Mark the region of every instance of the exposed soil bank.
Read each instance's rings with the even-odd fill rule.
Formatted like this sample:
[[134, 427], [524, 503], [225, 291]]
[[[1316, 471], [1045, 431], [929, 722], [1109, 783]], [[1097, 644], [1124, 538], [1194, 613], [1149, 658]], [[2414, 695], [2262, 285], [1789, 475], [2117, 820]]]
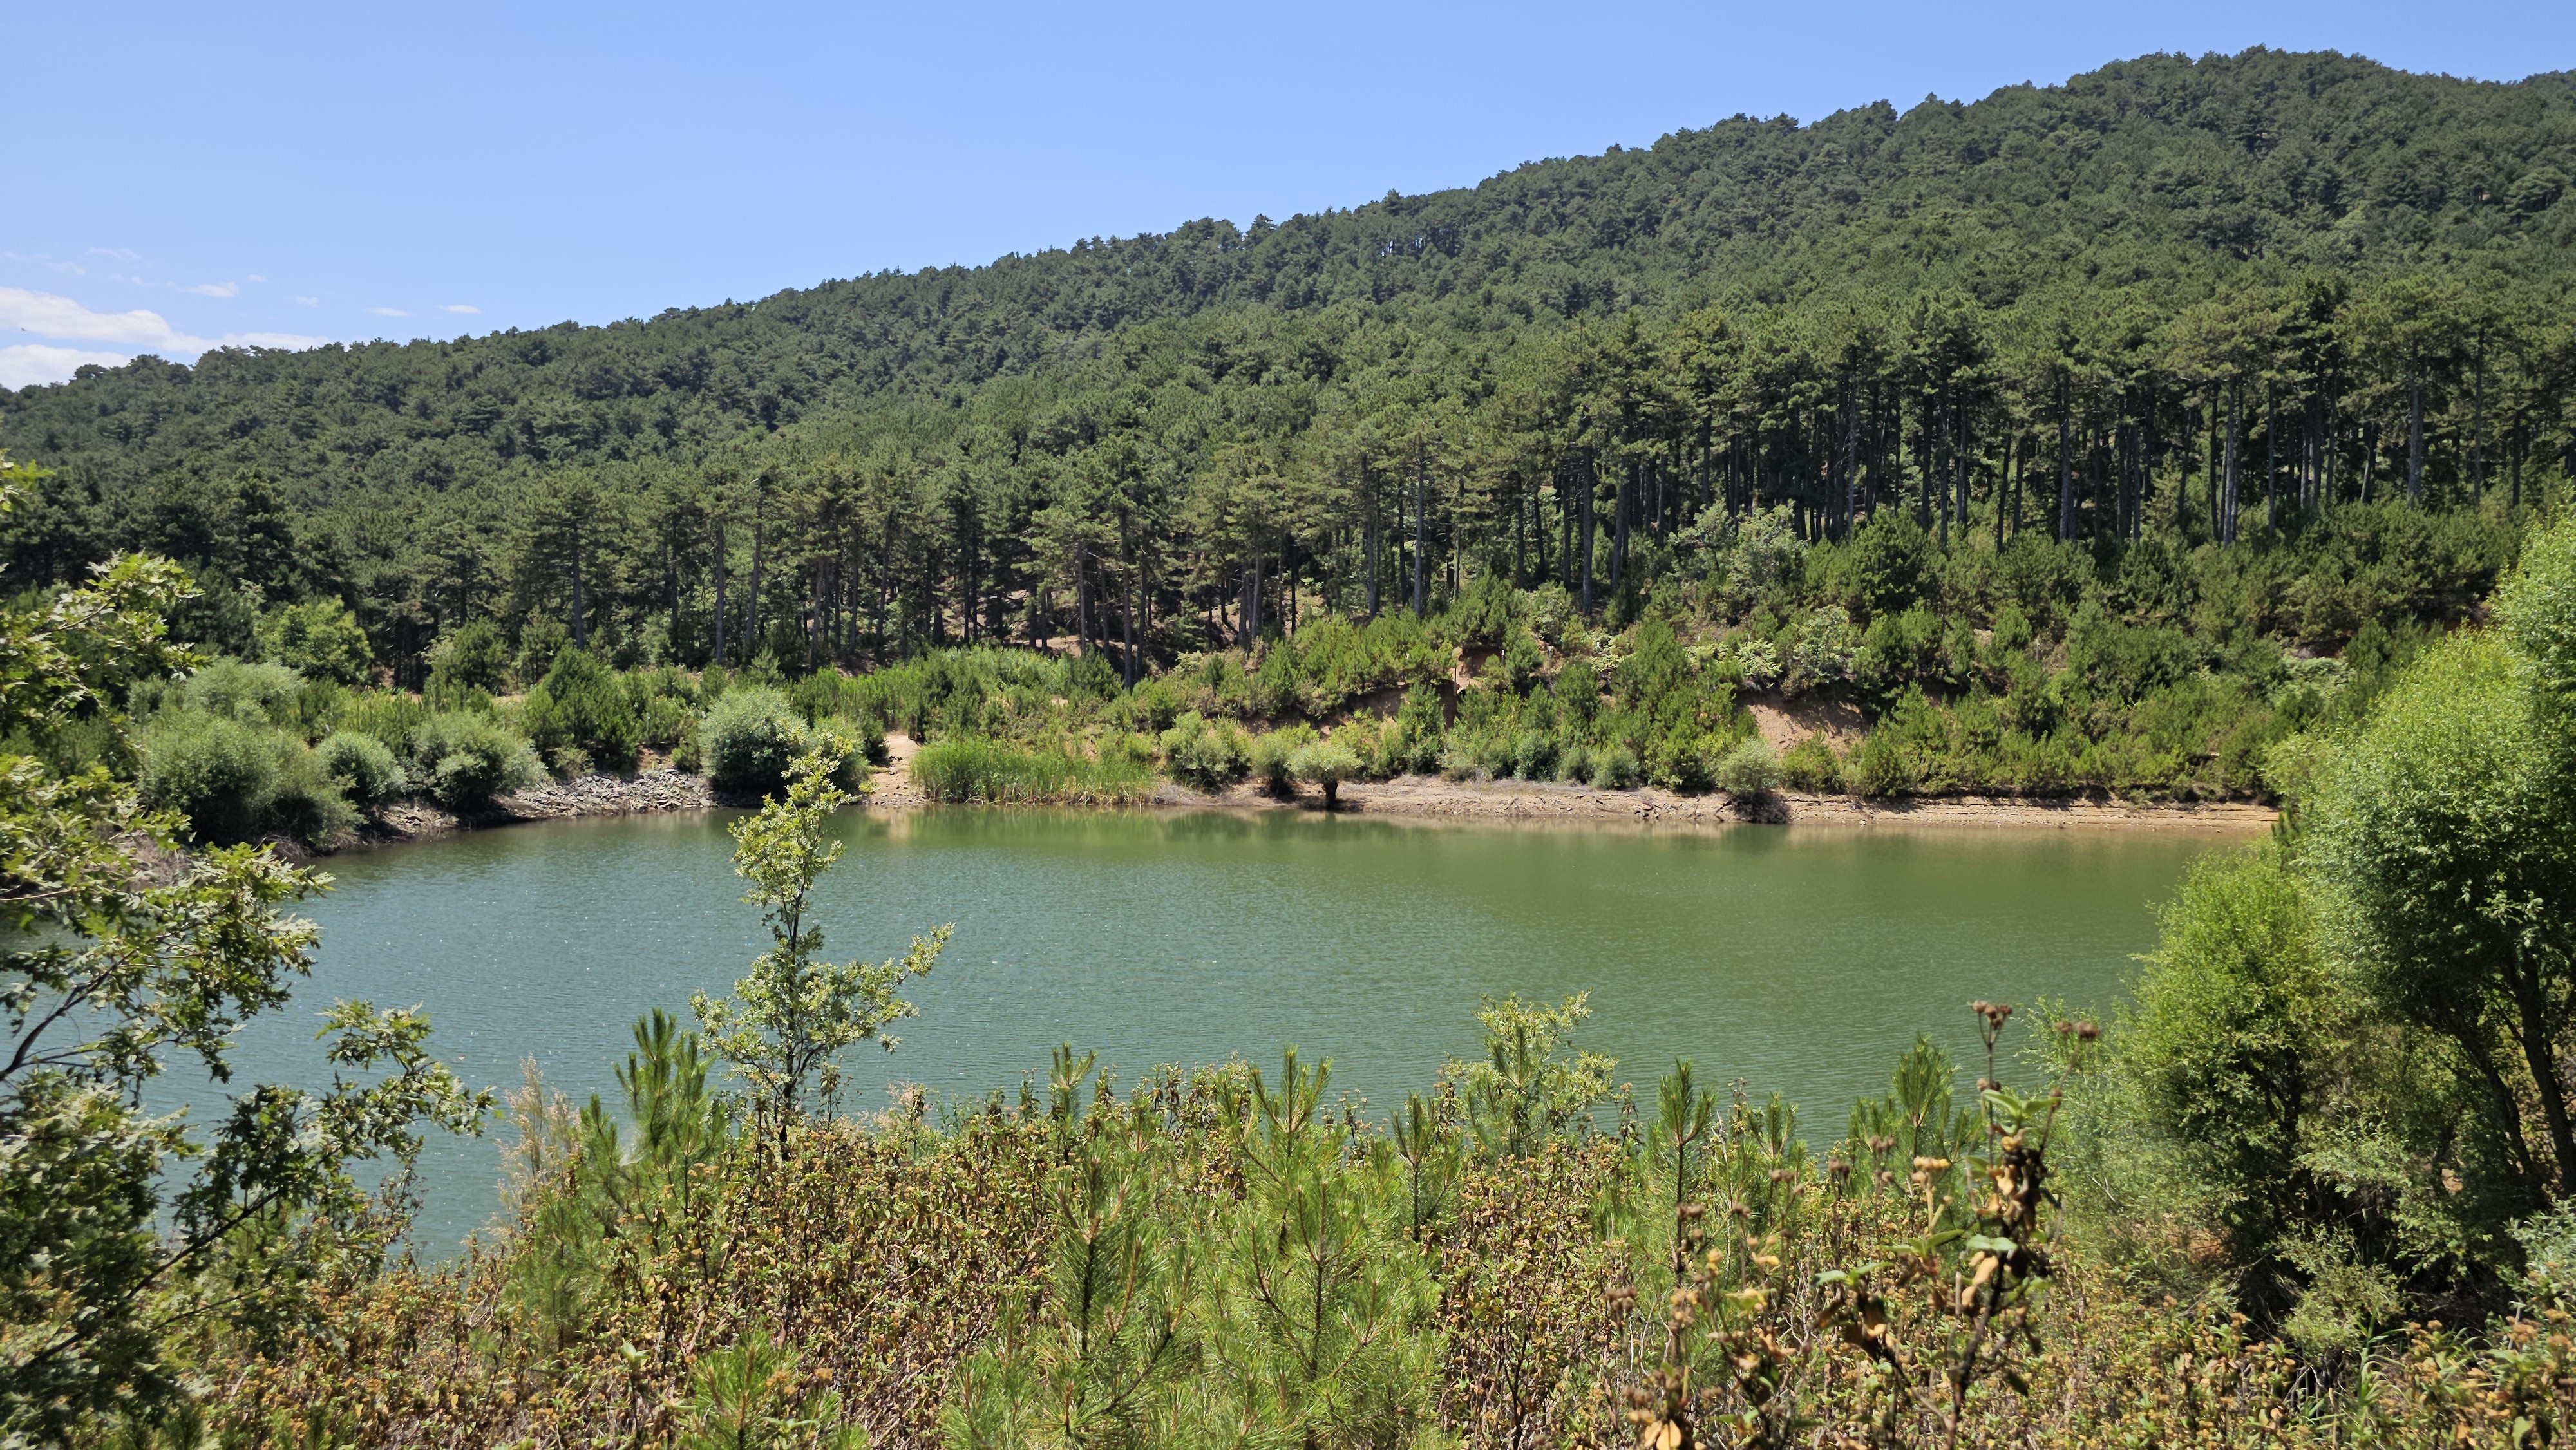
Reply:
[[[1706, 825], [1764, 823], [1869, 825], [1921, 824], [2248, 831], [2268, 828], [2278, 816], [2274, 808], [2244, 803], [2192, 803], [1974, 797], [1880, 800], [1786, 793], [1739, 798], [1720, 792], [1689, 796], [1651, 787], [1618, 792], [1574, 784], [1514, 781], [1456, 782], [1433, 776], [1407, 776], [1385, 782], [1347, 782], [1339, 790], [1339, 810], [1345, 814], [1581, 824], [1657, 823]], [[1249, 810], [1324, 809], [1320, 789], [1302, 785], [1293, 797], [1276, 796], [1247, 783], [1210, 795], [1167, 783], [1155, 802], [1166, 807], [1212, 807]], [[870, 803], [887, 809], [931, 804], [913, 788], [907, 766], [917, 746], [905, 736], [888, 735], [889, 766], [877, 773]]]
[[[1603, 824], [1627, 823], [1709, 825], [1759, 823], [1856, 826], [1918, 824], [2245, 831], [2267, 828], [2278, 816], [2273, 808], [2246, 804], [1961, 798], [1875, 801], [1788, 793], [1739, 798], [1720, 792], [1690, 796], [1654, 788], [1616, 791], [1569, 784], [1519, 782], [1470, 783], [1412, 775], [1387, 782], [1346, 784], [1341, 788], [1339, 810], [1345, 814], [1394, 817], [1486, 818], [1534, 823]], [[1294, 798], [1276, 797], [1247, 785], [1211, 797], [1170, 787], [1161, 803], [1255, 809], [1324, 809], [1320, 791], [1304, 786]]]
[[[1357, 816], [1503, 820], [1521, 823], [1722, 825], [1752, 823], [1860, 826], [1922, 824], [2033, 827], [2246, 831], [2268, 828], [2278, 811], [2253, 804], [1971, 797], [1886, 800], [1784, 793], [1740, 798], [1721, 792], [1689, 796], [1651, 787], [1619, 792], [1574, 784], [1513, 781], [1457, 782], [1437, 777], [1407, 776], [1385, 782], [1347, 782], [1339, 791], [1339, 811]], [[502, 798], [490, 812], [462, 819], [427, 802], [403, 801], [363, 834], [365, 844], [394, 843], [525, 821], [701, 809], [723, 804], [703, 778], [662, 767], [632, 776], [591, 775]], [[1162, 807], [1322, 811], [1322, 793], [1311, 785], [1283, 798], [1246, 783], [1212, 795], [1166, 784], [1154, 802]], [[903, 735], [888, 736], [889, 765], [875, 773], [867, 804], [882, 810], [931, 805], [912, 785], [908, 767], [917, 745]]]

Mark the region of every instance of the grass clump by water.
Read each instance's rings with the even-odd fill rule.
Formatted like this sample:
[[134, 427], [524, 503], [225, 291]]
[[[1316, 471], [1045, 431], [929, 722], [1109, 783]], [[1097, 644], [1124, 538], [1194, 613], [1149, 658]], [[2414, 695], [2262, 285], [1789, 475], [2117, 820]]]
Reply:
[[950, 803], [1047, 804], [1130, 804], [1150, 799], [1158, 782], [1152, 766], [1111, 748], [1095, 756], [984, 738], [942, 740], [922, 748], [910, 764], [913, 781], [930, 799]]

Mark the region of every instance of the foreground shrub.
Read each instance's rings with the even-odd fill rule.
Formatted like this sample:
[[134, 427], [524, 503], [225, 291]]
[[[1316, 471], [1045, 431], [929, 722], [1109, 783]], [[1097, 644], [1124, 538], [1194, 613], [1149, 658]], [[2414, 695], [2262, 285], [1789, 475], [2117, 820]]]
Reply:
[[806, 733], [803, 720], [786, 696], [776, 689], [759, 685], [738, 685], [729, 689], [709, 707], [699, 731], [699, 760], [704, 771], [718, 789], [741, 795], [767, 794], [779, 789], [793, 760], [802, 752]]
[[1150, 799], [1156, 783], [1149, 766], [1122, 752], [1105, 752], [1098, 758], [983, 738], [950, 738], [920, 748], [911, 761], [912, 780], [930, 799], [952, 803], [1068, 804], [1125, 804]]
[[[2219, 1308], [2146, 1291], [2059, 1229], [2051, 1202], [2053, 1096], [1979, 1091], [1928, 1041], [1905, 1056], [1887, 1097], [1856, 1104], [1851, 1137], [1809, 1143], [1790, 1104], [1712, 1094], [1681, 1062], [1655, 1087], [1637, 1131], [1602, 1133], [1578, 1107], [1605, 1092], [1616, 1064], [1522, 1032], [1487, 1034], [1486, 1063], [1442, 1073], [1454, 1090], [1405, 1102], [1383, 1128], [1333, 1110], [1328, 1074], [1289, 1055], [1275, 1075], [1243, 1065], [1151, 1072], [1122, 1096], [1092, 1077], [1097, 1060], [1061, 1051], [1045, 1084], [931, 1116], [917, 1090], [871, 1126], [798, 1114], [748, 1125], [726, 1114], [695, 1036], [639, 1029], [637, 1063], [624, 1078], [634, 1137], [533, 1087], [515, 1102], [524, 1136], [509, 1235], [461, 1270], [399, 1264], [268, 1340], [227, 1346], [207, 1406], [216, 1426], [321, 1423], [347, 1444], [507, 1444], [578, 1424], [615, 1443], [751, 1443], [753, 1429], [792, 1423], [802, 1444], [972, 1445], [1663, 1446], [2267, 1447], [2525, 1445], [2563, 1440], [2576, 1364], [2550, 1275], [2482, 1333], [2413, 1325], [2378, 1344], [2365, 1380], [2334, 1382]], [[497, 1370], [523, 1390], [460, 1394]], [[2052, 1039], [2091, 1029], [2045, 1022]]]
[[468, 812], [486, 808], [495, 796], [533, 786], [544, 774], [527, 742], [488, 715], [453, 710], [431, 715], [412, 731], [411, 784], [451, 811]]

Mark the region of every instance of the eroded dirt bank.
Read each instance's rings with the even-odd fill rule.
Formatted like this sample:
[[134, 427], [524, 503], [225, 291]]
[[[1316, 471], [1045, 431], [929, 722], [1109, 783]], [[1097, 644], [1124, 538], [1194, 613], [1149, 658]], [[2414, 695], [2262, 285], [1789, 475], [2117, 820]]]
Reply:
[[[1757, 823], [1816, 825], [1937, 825], [2233, 831], [2265, 830], [2278, 818], [2276, 809], [2253, 804], [1971, 797], [1883, 800], [1787, 793], [1741, 798], [1719, 792], [1691, 796], [1655, 788], [1604, 790], [1573, 784], [1513, 781], [1461, 782], [1425, 775], [1380, 782], [1352, 782], [1341, 787], [1339, 810], [1351, 816], [1499, 820], [1519, 823], [1729, 825]], [[498, 801], [492, 811], [463, 818], [424, 802], [401, 802], [365, 833], [365, 844], [387, 844], [528, 821], [700, 809], [722, 804], [703, 778], [662, 767], [632, 776], [589, 775], [569, 782], [550, 782]], [[1211, 794], [1166, 784], [1152, 804], [1163, 809], [1323, 810], [1322, 793], [1311, 785], [1283, 797], [1248, 784]], [[889, 765], [875, 773], [867, 807], [898, 811], [932, 804], [912, 787], [908, 767], [916, 745], [902, 735], [889, 736]]]
[[[1340, 791], [1340, 811], [1361, 816], [1483, 818], [1539, 823], [1888, 825], [1925, 824], [2246, 831], [2268, 828], [2278, 815], [2273, 808], [2248, 804], [2043, 800], [1974, 797], [1880, 801], [1786, 793], [1738, 799], [1721, 792], [1690, 796], [1654, 788], [1620, 791], [1565, 784], [1519, 782], [1474, 783], [1415, 776], [1385, 782], [1346, 784]], [[1161, 803], [1252, 809], [1323, 809], [1320, 791], [1304, 786], [1295, 798], [1279, 798], [1245, 785], [1212, 797], [1171, 788]]]
[[[2279, 813], [2272, 807], [2241, 803], [1966, 797], [1874, 801], [1784, 792], [1742, 799], [1720, 792], [1688, 796], [1660, 789], [1604, 790], [1573, 784], [1514, 781], [1458, 782], [1432, 776], [1408, 776], [1389, 781], [1347, 783], [1339, 791], [1341, 812], [1364, 816], [1505, 820], [1530, 823], [1607, 824], [1922, 824], [2249, 831], [2269, 828]], [[1279, 797], [1247, 783], [1211, 795], [1168, 783], [1155, 798], [1157, 807], [1322, 811], [1322, 792], [1309, 784], [1291, 797]], [[888, 736], [890, 767], [877, 773], [871, 804], [879, 808], [909, 808], [930, 804], [912, 787], [907, 767], [916, 745], [901, 735]]]

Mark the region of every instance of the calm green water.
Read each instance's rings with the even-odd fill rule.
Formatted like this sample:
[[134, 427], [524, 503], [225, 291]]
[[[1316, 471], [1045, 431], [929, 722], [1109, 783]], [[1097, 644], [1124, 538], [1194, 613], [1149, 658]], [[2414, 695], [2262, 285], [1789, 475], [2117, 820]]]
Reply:
[[[1095, 1049], [1124, 1076], [1151, 1065], [1244, 1056], [1268, 1066], [1287, 1043], [1334, 1061], [1334, 1082], [1382, 1106], [1479, 1042], [1471, 1014], [1482, 995], [1590, 993], [1597, 1012], [1589, 1039], [1643, 1088], [1677, 1056], [1695, 1057], [1704, 1079], [1790, 1093], [1813, 1131], [1836, 1132], [1855, 1094], [1882, 1089], [1894, 1055], [1927, 1028], [1965, 1055], [1970, 998], [2108, 1004], [2153, 936], [2151, 907], [2220, 836], [1995, 829], [1748, 828], [1692, 833], [1424, 825], [1314, 816], [946, 810], [890, 819], [850, 812], [838, 824], [850, 851], [819, 894], [832, 954], [890, 956], [917, 930], [953, 920], [957, 933], [897, 1051], [853, 1054], [859, 1107], [879, 1106], [882, 1083], [914, 1080], [955, 1098], [1041, 1076], [1057, 1042]], [[682, 1012], [692, 990], [724, 991], [764, 939], [731, 874], [725, 813], [525, 826], [335, 859], [336, 890], [310, 909], [326, 930], [317, 973], [288, 1016], [245, 1040], [243, 1065], [269, 1079], [312, 1075], [311, 1014], [335, 996], [428, 1007], [442, 1052], [474, 1084], [513, 1085], [525, 1057], [576, 1096], [610, 1088], [634, 1018], [658, 1004]], [[441, 1144], [429, 1160], [423, 1247], [443, 1251], [495, 1209], [496, 1143]]]

